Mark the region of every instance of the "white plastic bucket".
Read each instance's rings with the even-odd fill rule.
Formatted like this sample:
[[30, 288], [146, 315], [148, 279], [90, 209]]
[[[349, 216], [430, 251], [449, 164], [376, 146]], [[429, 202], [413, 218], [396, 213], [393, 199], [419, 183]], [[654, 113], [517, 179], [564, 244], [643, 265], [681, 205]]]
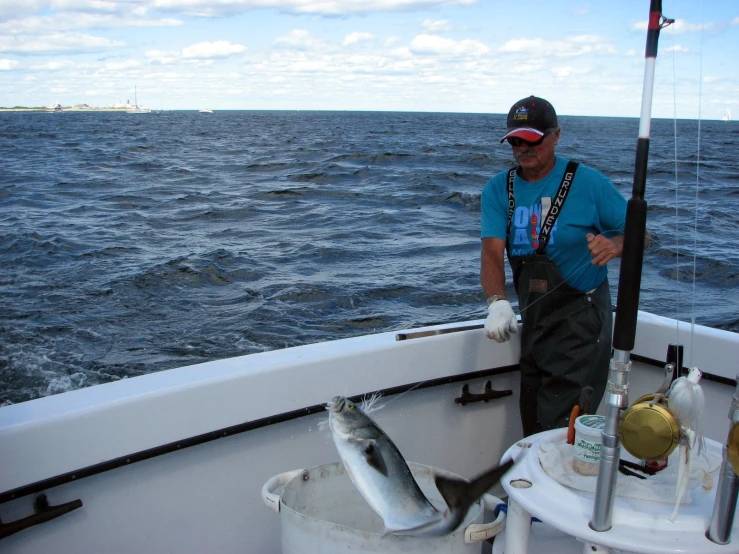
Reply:
[[[488, 493], [472, 506], [464, 523], [454, 532], [442, 537], [420, 537], [396, 535], [381, 536], [384, 527], [381, 519], [370, 507], [354, 486], [340, 461], [304, 470], [295, 470], [274, 476], [265, 483], [262, 490], [262, 497], [267, 506], [280, 513], [282, 554], [322, 554], [351, 552], [355, 554], [386, 553], [459, 553], [480, 554], [480, 542], [499, 533], [505, 527], [505, 513], [501, 510], [496, 520], [487, 524], [482, 523], [484, 508], [493, 510], [501, 501]], [[409, 467], [424, 494], [438, 508], [445, 509], [445, 504], [434, 483], [435, 474], [457, 477], [452, 473], [419, 464], [409, 463]], [[283, 484], [284, 488], [279, 495], [278, 490]]]
[[575, 422], [575, 443], [573, 463], [573, 469], [579, 473], [585, 475], [597, 475], [599, 466], [601, 442], [602, 442], [602, 431], [605, 425], [605, 417], [601, 415], [585, 415], [577, 418]]

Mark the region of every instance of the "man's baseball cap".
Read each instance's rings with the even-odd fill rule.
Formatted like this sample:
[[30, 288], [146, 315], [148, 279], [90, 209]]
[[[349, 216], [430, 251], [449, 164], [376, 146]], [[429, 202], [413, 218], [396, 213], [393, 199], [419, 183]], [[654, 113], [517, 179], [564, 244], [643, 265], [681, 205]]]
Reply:
[[546, 131], [558, 126], [556, 113], [552, 105], [546, 100], [532, 95], [517, 102], [511, 107], [507, 117], [507, 133], [500, 141], [501, 143], [510, 137], [517, 137], [529, 142], [535, 142], [543, 137]]

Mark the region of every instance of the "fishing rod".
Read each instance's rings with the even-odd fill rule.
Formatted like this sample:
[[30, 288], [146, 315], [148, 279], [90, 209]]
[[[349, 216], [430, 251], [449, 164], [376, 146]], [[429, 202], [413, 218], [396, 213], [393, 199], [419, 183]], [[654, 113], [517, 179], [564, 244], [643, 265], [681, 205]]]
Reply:
[[646, 235], [647, 204], [644, 198], [646, 183], [654, 78], [660, 30], [675, 22], [662, 16], [662, 0], [651, 0], [645, 54], [645, 68], [639, 129], [636, 151], [632, 197], [628, 202], [620, 272], [613, 341], [614, 354], [610, 364], [610, 373], [606, 391], [606, 420], [603, 432], [595, 500], [590, 527], [596, 531], [603, 532], [611, 529], [616, 480], [620, 456], [620, 447], [618, 427], [621, 411], [628, 406], [628, 376], [631, 366], [630, 353], [634, 346], [635, 340], [644, 247]]

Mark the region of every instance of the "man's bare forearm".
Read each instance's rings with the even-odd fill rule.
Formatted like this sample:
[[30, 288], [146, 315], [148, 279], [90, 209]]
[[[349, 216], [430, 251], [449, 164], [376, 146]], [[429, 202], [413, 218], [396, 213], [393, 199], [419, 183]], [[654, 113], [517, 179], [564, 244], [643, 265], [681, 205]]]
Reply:
[[489, 298], [494, 295], [505, 296], [505, 273], [503, 253], [504, 243], [497, 243], [495, 239], [484, 239], [482, 244], [480, 278], [481, 285], [486, 298]]

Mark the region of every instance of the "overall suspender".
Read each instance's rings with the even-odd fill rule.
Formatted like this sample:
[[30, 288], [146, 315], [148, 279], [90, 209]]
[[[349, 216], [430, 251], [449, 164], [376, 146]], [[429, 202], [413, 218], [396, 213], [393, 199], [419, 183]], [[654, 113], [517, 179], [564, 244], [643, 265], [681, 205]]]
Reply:
[[[542, 222], [540, 232], [538, 236], [539, 246], [536, 253], [544, 256], [546, 246], [549, 240], [551, 231], [559, 215], [570, 190], [579, 162], [569, 161], [567, 165], [556, 195]], [[513, 216], [515, 208], [514, 187], [515, 174], [518, 168], [514, 168], [509, 171], [507, 181], [508, 207], [508, 221], [506, 241], [506, 247], [510, 257], [510, 250], [509, 239]]]

